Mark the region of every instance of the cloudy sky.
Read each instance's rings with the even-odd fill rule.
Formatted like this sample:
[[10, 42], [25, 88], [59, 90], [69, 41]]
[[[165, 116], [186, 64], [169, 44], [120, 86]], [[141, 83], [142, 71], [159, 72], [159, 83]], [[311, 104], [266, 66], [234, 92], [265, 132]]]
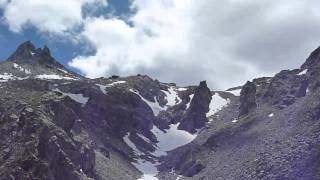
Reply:
[[210, 87], [214, 89], [224, 89], [242, 84], [246, 81], [256, 77], [273, 75], [283, 69], [299, 68], [311, 51], [320, 46], [320, 0], [279, 0], [275, 1], [263, 0], [135, 0], [0, 0], [0, 59], [6, 59], [18, 44], [26, 40], [30, 40], [38, 46], [48, 45], [55, 57], [66, 66], [89, 77], [109, 76], [115, 74], [123, 76], [138, 74], [145, 74], [165, 82], [176, 82], [181, 85], [197, 84], [200, 80], [207, 80]]

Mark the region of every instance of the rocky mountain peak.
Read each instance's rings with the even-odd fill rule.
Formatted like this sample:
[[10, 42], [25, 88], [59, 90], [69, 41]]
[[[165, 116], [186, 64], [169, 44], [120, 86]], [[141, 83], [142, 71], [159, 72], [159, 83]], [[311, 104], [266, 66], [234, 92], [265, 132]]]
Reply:
[[31, 41], [27, 41], [18, 46], [17, 50], [6, 60], [20, 64], [40, 65], [45, 65], [51, 67], [53, 66], [62, 68], [63, 66], [52, 57], [49, 48], [46, 46], [37, 49]]
[[179, 126], [179, 129], [185, 130], [192, 133], [196, 133], [196, 129], [202, 128], [205, 125], [207, 121], [206, 114], [209, 110], [209, 105], [211, 101], [212, 97], [211, 92], [207, 85], [206, 81], [202, 81], [196, 89], [193, 97], [190, 103], [190, 107], [188, 108], [186, 113]]
[[31, 59], [34, 54], [36, 50], [35, 46], [29, 41], [27, 41], [18, 46], [18, 47], [14, 53], [8, 58], [8, 60], [16, 62], [24, 62], [30, 59]]
[[318, 66], [320, 59], [320, 47], [317, 48], [317, 49], [313, 51], [307, 59], [305, 63], [301, 66], [301, 69], [306, 69], [311, 68], [315, 66]]

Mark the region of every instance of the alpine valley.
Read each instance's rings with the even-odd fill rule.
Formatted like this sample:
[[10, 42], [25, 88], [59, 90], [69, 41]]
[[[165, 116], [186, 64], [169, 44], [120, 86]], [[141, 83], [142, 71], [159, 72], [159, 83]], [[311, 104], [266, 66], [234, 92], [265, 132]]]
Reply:
[[281, 71], [273, 77], [265, 77], [254, 79], [240, 86], [223, 91], [216, 91], [208, 88], [205, 80], [196, 85], [181, 87], [173, 83], [163, 83], [144, 75], [124, 77], [114, 76], [107, 78], [89, 79], [67, 69], [52, 57], [48, 47], [37, 48], [29, 41], [20, 45], [8, 59], [0, 62], [0, 180], [7, 180], [157, 180], [254, 180], [258, 179], [269, 180], [313, 180], [320, 179], [320, 48], [314, 51], [299, 69]]

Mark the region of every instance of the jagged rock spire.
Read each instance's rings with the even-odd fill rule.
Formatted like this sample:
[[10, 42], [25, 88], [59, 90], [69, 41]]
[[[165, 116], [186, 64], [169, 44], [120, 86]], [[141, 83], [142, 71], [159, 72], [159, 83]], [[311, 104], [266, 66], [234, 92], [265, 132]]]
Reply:
[[28, 63], [32, 58], [36, 50], [35, 46], [29, 41], [27, 41], [18, 46], [18, 48], [16, 50], [8, 59], [10, 61], [25, 63]]
[[243, 87], [240, 94], [240, 102], [239, 113], [239, 117], [242, 117], [248, 114], [254, 110], [257, 106], [256, 101], [256, 87], [254, 83], [249, 81], [247, 81], [247, 82]]
[[185, 130], [189, 132], [194, 133], [197, 131], [195, 130], [201, 128], [206, 125], [205, 124], [207, 121], [206, 114], [209, 110], [209, 105], [211, 101], [212, 98], [210, 89], [207, 86], [207, 85], [206, 81], [202, 81], [196, 89], [194, 95], [194, 96], [190, 103], [190, 107], [189, 107], [178, 128], [179, 129]]
[[11, 61], [19, 64], [23, 64], [42, 65], [60, 67], [64, 67], [52, 57], [49, 48], [45, 45], [43, 49], [40, 48], [36, 49], [34, 45], [29, 41], [27, 41], [18, 46], [17, 50], [6, 60]]

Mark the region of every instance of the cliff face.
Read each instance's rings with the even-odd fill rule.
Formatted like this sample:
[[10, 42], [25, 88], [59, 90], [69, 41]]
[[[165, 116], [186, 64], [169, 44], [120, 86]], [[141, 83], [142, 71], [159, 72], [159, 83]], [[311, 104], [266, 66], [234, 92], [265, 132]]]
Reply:
[[162, 83], [147, 76], [141, 75], [126, 77], [115, 76], [108, 78], [88, 79], [66, 69], [52, 57], [47, 47], [37, 49], [29, 41], [18, 47], [17, 51], [6, 61], [0, 63], [0, 179], [117, 179], [149, 179], [156, 175], [160, 179], [227, 179], [319, 179], [320, 175], [319, 146], [320, 124], [319, 54], [317, 49], [300, 69], [282, 71], [273, 77], [255, 79], [242, 86], [225, 91], [210, 91], [205, 81], [196, 86], [180, 87], [171, 83]]

